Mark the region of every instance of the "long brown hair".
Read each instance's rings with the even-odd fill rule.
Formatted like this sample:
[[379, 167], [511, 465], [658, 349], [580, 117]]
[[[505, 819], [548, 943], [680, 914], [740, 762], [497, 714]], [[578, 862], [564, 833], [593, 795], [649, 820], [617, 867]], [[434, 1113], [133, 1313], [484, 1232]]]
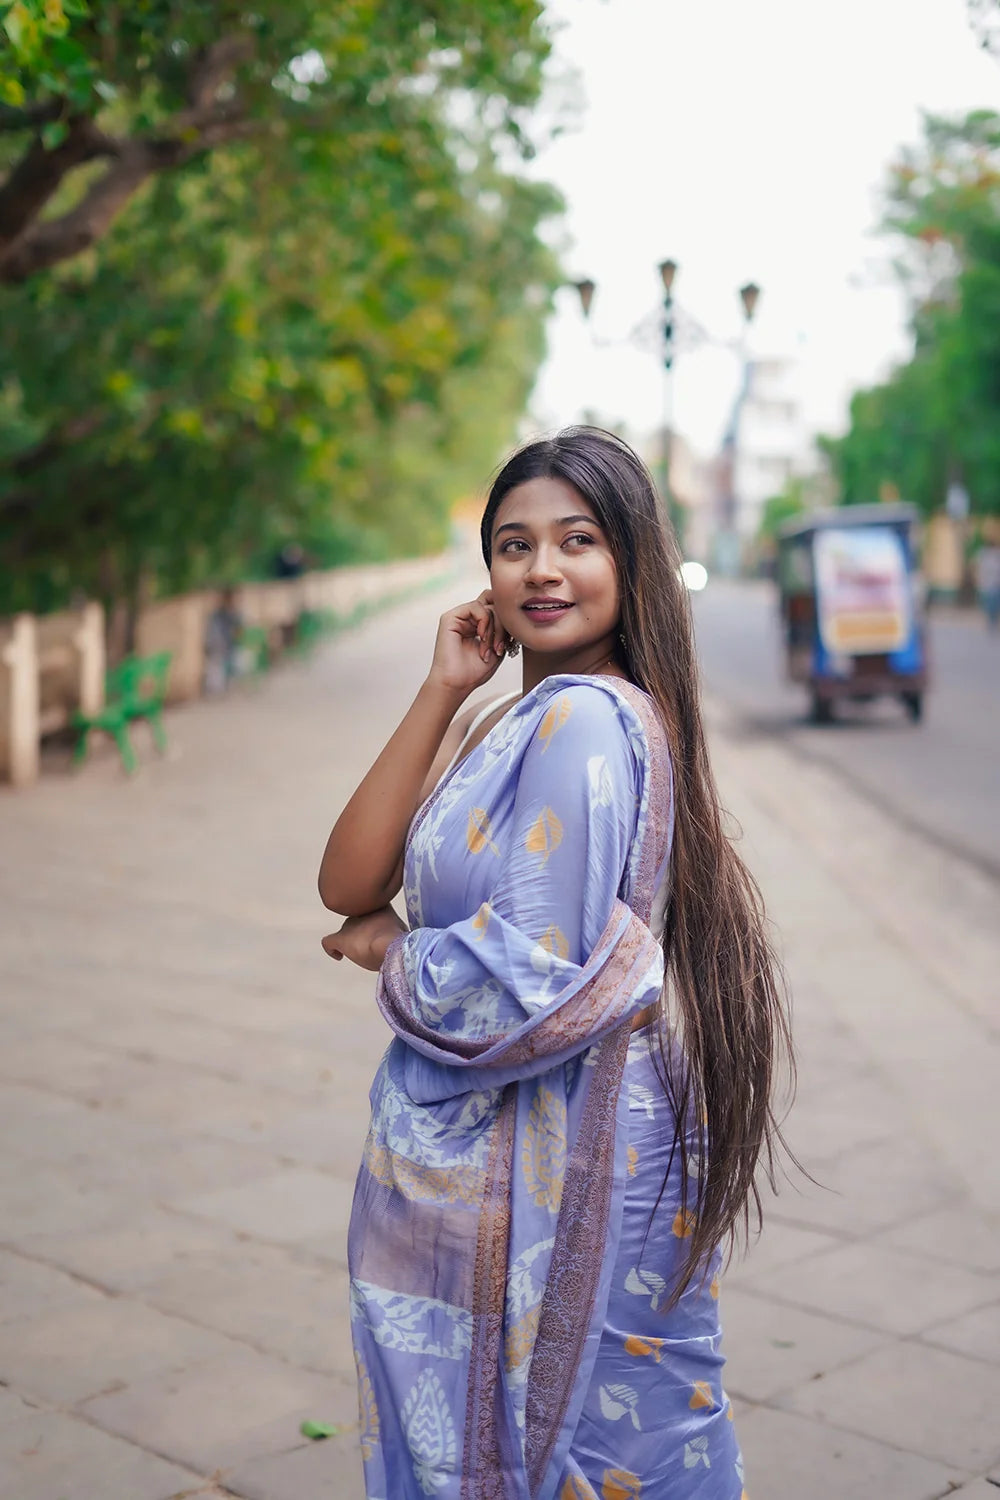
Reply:
[[787, 1000], [781, 968], [773, 952], [760, 890], [727, 836], [705, 739], [689, 597], [680, 575], [681, 554], [650, 475], [633, 450], [613, 433], [579, 426], [523, 447], [506, 462], [492, 486], [480, 528], [486, 566], [491, 565], [493, 520], [500, 503], [513, 488], [533, 478], [559, 478], [574, 486], [593, 509], [608, 538], [618, 573], [624, 666], [632, 680], [654, 698], [666, 731], [672, 760], [675, 804], [669, 899], [663, 940], [668, 982], [660, 1002], [659, 1073], [674, 1113], [675, 1127], [668, 1172], [679, 1159], [681, 1208], [690, 1228], [687, 1260], [669, 1301], [672, 1306], [721, 1241], [733, 1242], [763, 1218], [757, 1167], [774, 1187], [777, 1150], [783, 1143], [773, 1101], [780, 1061], [786, 1060], [790, 1084], [794, 1078]]

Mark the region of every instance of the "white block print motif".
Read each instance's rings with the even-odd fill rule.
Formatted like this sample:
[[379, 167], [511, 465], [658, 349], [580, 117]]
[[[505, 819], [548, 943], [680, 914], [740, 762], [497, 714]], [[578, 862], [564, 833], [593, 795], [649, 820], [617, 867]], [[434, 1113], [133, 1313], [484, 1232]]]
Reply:
[[708, 1437], [701, 1436], [693, 1439], [686, 1443], [684, 1453], [684, 1466], [686, 1470], [702, 1465], [706, 1468], [712, 1467], [708, 1453]]
[[591, 806], [607, 808], [612, 805], [614, 798], [614, 789], [611, 776], [605, 756], [599, 755], [588, 759], [587, 765], [590, 799]]
[[639, 1395], [634, 1389], [624, 1384], [615, 1383], [600, 1387], [599, 1398], [602, 1414], [609, 1420], [617, 1421], [627, 1415], [636, 1430], [642, 1430], [638, 1412]]
[[430, 1496], [444, 1487], [455, 1472], [457, 1457], [457, 1445], [455, 1424], [441, 1383], [431, 1367], [421, 1371], [402, 1407], [401, 1420], [413, 1461], [414, 1474], [424, 1494]]
[[635, 1267], [628, 1272], [624, 1284], [625, 1290], [636, 1295], [649, 1297], [652, 1311], [658, 1310], [666, 1293], [667, 1287], [665, 1280], [655, 1273]]

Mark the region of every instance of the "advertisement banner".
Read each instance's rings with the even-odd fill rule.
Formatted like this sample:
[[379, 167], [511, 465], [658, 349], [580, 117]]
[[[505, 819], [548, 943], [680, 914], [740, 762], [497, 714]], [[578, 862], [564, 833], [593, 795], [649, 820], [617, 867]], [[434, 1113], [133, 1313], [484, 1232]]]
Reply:
[[827, 652], [857, 655], [899, 651], [907, 644], [912, 628], [911, 596], [906, 557], [900, 535], [889, 526], [861, 526], [851, 529], [828, 528], [817, 531], [814, 542], [820, 637]]

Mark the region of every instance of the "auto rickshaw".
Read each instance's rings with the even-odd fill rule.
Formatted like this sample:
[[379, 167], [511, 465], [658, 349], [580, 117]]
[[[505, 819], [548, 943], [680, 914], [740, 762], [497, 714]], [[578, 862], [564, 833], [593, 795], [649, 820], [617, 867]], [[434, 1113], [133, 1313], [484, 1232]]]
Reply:
[[913, 722], [922, 719], [927, 668], [915, 545], [917, 511], [905, 503], [846, 506], [792, 519], [778, 533], [777, 577], [789, 679], [809, 687], [812, 720], [827, 723], [841, 700], [864, 702], [886, 694], [900, 698]]

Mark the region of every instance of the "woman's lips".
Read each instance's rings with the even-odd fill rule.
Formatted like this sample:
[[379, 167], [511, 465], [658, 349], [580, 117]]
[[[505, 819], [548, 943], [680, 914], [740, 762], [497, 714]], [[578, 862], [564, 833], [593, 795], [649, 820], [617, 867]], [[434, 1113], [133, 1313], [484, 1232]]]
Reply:
[[574, 605], [570, 602], [548, 601], [539, 601], [521, 606], [523, 612], [531, 619], [534, 624], [543, 626], [552, 624], [564, 616]]

